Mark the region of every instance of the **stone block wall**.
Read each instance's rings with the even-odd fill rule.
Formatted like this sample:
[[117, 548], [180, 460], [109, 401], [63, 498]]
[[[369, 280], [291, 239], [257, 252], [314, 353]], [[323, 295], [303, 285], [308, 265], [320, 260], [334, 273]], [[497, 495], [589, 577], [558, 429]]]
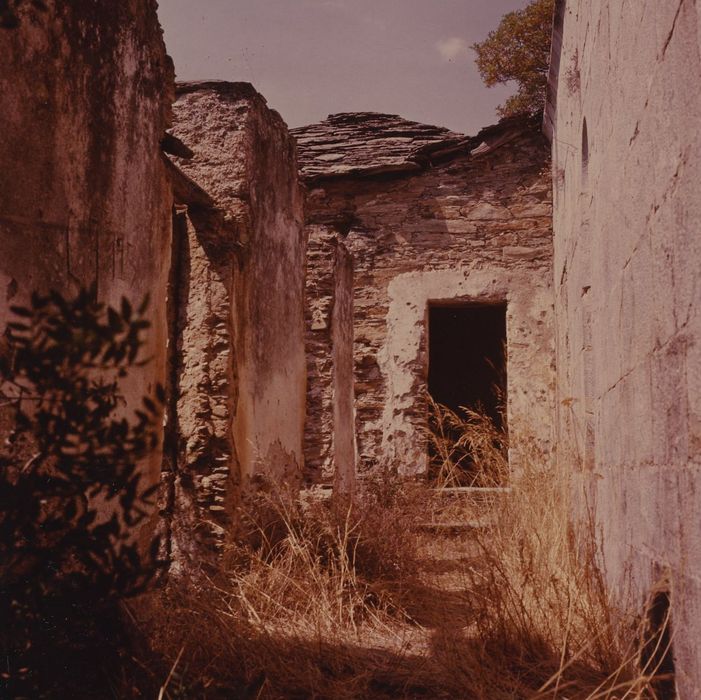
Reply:
[[[546, 450], [550, 447], [554, 388], [551, 265], [551, 198], [547, 147], [537, 128], [523, 122], [507, 122], [469, 139], [437, 128], [414, 124], [390, 115], [336, 115], [321, 124], [294, 130], [299, 145], [302, 173], [308, 185], [307, 214], [310, 248], [308, 346], [313, 348], [333, 289], [330, 242], [341, 239], [353, 262], [353, 298], [355, 425], [360, 473], [391, 466], [406, 475], [426, 472], [427, 307], [430, 302], [507, 303], [508, 367], [508, 420], [514, 443], [533, 432]], [[328, 450], [333, 416], [328, 361], [312, 355], [309, 388], [310, 411], [307, 432], [321, 431], [320, 443]], [[518, 453], [512, 453], [512, 465], [518, 464]]]
[[174, 355], [171, 367], [177, 425], [173, 425], [168, 480], [172, 482], [170, 506], [175, 559], [203, 543], [217, 550], [231, 524], [237, 492], [258, 476], [267, 475], [279, 484], [300, 482], [306, 386], [303, 303], [306, 239], [294, 144], [282, 119], [248, 83], [205, 82], [178, 85], [173, 136], [181, 141], [172, 174], [179, 210], [175, 226], [179, 248], [172, 285]]
[[[138, 303], [149, 293], [151, 326], [144, 353], [154, 359], [143, 368], [135, 368], [122, 385], [130, 408], [141, 406], [141, 397], [164, 380], [166, 360], [166, 286], [170, 264], [171, 194], [159, 145], [169, 121], [173, 89], [173, 68], [166, 54], [156, 14], [156, 1], [117, 3], [104, 0], [77, 0], [69, 3], [47, 0], [41, 10], [38, 3], [20, 3], [16, 28], [0, 28], [0, 301], [0, 330], [7, 320], [10, 305], [25, 303], [33, 290], [44, 292], [51, 288], [70, 296], [81, 286], [97, 285], [99, 299], [117, 305], [122, 295]], [[158, 480], [161, 457], [155, 453], [145, 468], [149, 482]]]
[[693, 699], [701, 695], [701, 529], [701, 235], [701, 93], [697, 87], [701, 73], [701, 7], [686, 0], [642, 0], [633, 4], [569, 0], [558, 3], [554, 68], [551, 75], [549, 121], [553, 135], [554, 221], [560, 466], [574, 475], [577, 510], [592, 513], [601, 538], [602, 566], [613, 591], [640, 607], [654, 584], [661, 580], [670, 592], [678, 697]]
[[306, 343], [308, 387], [305, 432], [305, 479], [307, 483], [334, 485], [344, 490], [352, 490], [355, 478], [356, 456], [354, 417], [353, 344], [353, 263], [340, 235], [323, 227], [313, 227], [309, 228], [306, 291]]

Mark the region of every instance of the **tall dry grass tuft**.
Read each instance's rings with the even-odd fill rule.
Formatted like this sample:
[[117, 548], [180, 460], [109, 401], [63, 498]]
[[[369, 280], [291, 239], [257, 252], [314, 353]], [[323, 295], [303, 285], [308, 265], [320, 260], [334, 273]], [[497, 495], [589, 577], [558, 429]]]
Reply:
[[[658, 647], [648, 660], [642, 658], [643, 625], [611, 601], [598, 568], [593, 522], [579, 524], [575, 532], [571, 520], [570, 499], [572, 495], [567, 475], [555, 471], [533, 440], [522, 440], [515, 448], [520, 461], [509, 477], [509, 489], [492, 501], [487, 522], [472, 533], [478, 560], [464, 571], [464, 594], [472, 600], [470, 625], [443, 637], [437, 658], [462, 679], [462, 687], [470, 689], [471, 697], [498, 698], [651, 698], [660, 680], [661, 653]], [[473, 450], [477, 476], [474, 481], [482, 485], [504, 485], [508, 466], [506, 461], [507, 437], [487, 417], [467, 410], [465, 420], [440, 405], [433, 409], [453, 427], [459, 425], [465, 428], [460, 444]]]
[[385, 608], [391, 605], [387, 591], [393, 590], [417, 570], [417, 554], [414, 540], [405, 536], [412, 514], [406, 506], [410, 499], [408, 487], [397, 486], [391, 489], [367, 489], [362, 502], [343, 499], [326, 502], [313, 499], [301, 500], [273, 490], [250, 496], [242, 511], [242, 530], [237, 542], [232, 547], [228, 558], [237, 563], [228, 576], [235, 586], [237, 602], [243, 603], [250, 619], [259, 622], [272, 616], [278, 622], [289, 618], [297, 626], [301, 620], [313, 622], [314, 631], [337, 632], [342, 625], [357, 633], [358, 624], [369, 616], [381, 619]]
[[[537, 697], [540, 692], [549, 697], [588, 697], [587, 693], [617, 671], [623, 658], [616, 631], [617, 623], [594, 562], [592, 548], [575, 541], [566, 514], [566, 495], [552, 473], [523, 460], [521, 471], [512, 477], [510, 491], [494, 502], [488, 524], [474, 533], [479, 563], [466, 571], [465, 592], [475, 601], [472, 624], [461, 638], [454, 639], [444, 648], [451, 665], [467, 678], [479, 679], [480, 693], [485, 697], [523, 697]], [[469, 654], [460, 649], [466, 645], [472, 648]], [[479, 646], [473, 647], [470, 640], [479, 640]], [[501, 675], [500, 683], [495, 683], [495, 675]]]
[[[658, 623], [653, 636], [611, 603], [597, 569], [593, 533], [584, 528], [576, 538], [569, 522], [568, 483], [552, 471], [533, 445], [521, 444], [519, 466], [509, 478], [509, 489], [493, 500], [483, 527], [441, 530], [434, 518], [441, 513], [442, 492], [419, 485], [400, 483], [388, 476], [367, 484], [354, 501], [320, 502], [270, 490], [250, 497], [242, 511], [240, 536], [229, 552], [229, 565], [210, 581], [196, 586], [180, 582], [144, 601], [135, 613], [144, 629], [150, 629], [163, 698], [428, 698], [616, 700], [651, 698], [670, 681], [660, 677], [670, 637]], [[506, 437], [495, 440], [493, 424], [483, 437], [482, 467], [486, 475], [503, 474]], [[465, 500], [460, 511], [466, 523], [474, 520], [471, 501]], [[455, 503], [448, 509], [453, 525], [457, 512]]]
[[507, 484], [509, 473], [507, 439], [506, 432], [496, 426], [491, 418], [483, 412], [462, 406], [459, 413], [437, 402], [429, 395], [427, 399], [428, 409], [428, 427], [426, 434], [431, 461], [430, 477], [438, 488], [469, 486], [474, 487], [498, 487]]

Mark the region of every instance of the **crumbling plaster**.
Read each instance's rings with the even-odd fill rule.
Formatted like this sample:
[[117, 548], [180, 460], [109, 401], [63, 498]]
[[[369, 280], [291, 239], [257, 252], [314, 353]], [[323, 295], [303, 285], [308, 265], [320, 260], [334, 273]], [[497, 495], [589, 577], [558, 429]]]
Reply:
[[512, 470], [517, 468], [524, 457], [520, 450], [535, 437], [540, 441], [540, 450], [547, 454], [552, 447], [549, 430], [552, 406], [548, 396], [552, 386], [552, 360], [546, 324], [551, 319], [552, 289], [547, 279], [535, 279], [527, 272], [464, 266], [456, 269], [407, 272], [392, 279], [388, 286], [387, 339], [377, 358], [387, 381], [386, 401], [381, 417], [382, 453], [390, 463], [399, 465], [399, 473], [407, 475], [426, 472], [428, 467], [425, 428], [415, 418], [418, 403], [424, 395], [428, 367], [427, 346], [427, 312], [429, 303], [507, 303], [507, 424], [511, 426], [509, 459]]
[[340, 244], [336, 248], [334, 264], [334, 277], [336, 284], [331, 322], [333, 374], [333, 437], [332, 448], [334, 464], [334, 489], [340, 493], [352, 493], [355, 487], [356, 466], [358, 460], [355, 433], [355, 418], [353, 372], [353, 268], [352, 257], [344, 245]]
[[344, 243], [336, 233], [323, 227], [311, 227], [308, 231], [305, 323], [308, 386], [306, 407], [305, 440], [305, 479], [306, 483], [331, 485], [346, 493], [353, 492], [358, 458], [355, 431], [353, 336], [353, 260]]
[[303, 200], [298, 178], [294, 144], [282, 119], [249, 84], [211, 81], [178, 85], [173, 138], [179, 140], [173, 173], [176, 201], [183, 206], [183, 225], [188, 231], [181, 234], [180, 272], [176, 281], [177, 311], [173, 333], [179, 343], [174, 365], [178, 428], [172, 509], [174, 528], [182, 530], [182, 550], [190, 546], [192, 523], [207, 523], [198, 527], [206, 541], [219, 548], [230, 528], [239, 492], [259, 477], [269, 477], [273, 482], [295, 484], [301, 480], [306, 382], [304, 343], [304, 292], [306, 237], [303, 225]]

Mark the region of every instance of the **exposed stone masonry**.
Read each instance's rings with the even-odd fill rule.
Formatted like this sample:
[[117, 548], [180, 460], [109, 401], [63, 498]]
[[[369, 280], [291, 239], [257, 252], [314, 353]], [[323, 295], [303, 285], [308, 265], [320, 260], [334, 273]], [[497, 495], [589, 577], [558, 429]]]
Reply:
[[[334, 419], [328, 414], [330, 363], [323, 358], [328, 345], [316, 345], [319, 329], [332, 287], [331, 250], [334, 239], [342, 241], [354, 260], [354, 380], [356, 427], [361, 471], [391, 465], [403, 473], [425, 472], [426, 305], [431, 301], [508, 302], [509, 421], [513, 436], [534, 428], [545, 446], [550, 445], [549, 416], [553, 408], [553, 345], [550, 327], [552, 303], [550, 280], [551, 238], [551, 206], [547, 148], [536, 126], [510, 119], [469, 139], [428, 126], [432, 152], [445, 154], [432, 165], [427, 159], [419, 165], [415, 153], [426, 153], [426, 145], [396, 140], [403, 127], [400, 119], [387, 115], [338, 115], [319, 125], [292, 130], [298, 140], [303, 175], [310, 185], [306, 213], [311, 250], [317, 255], [310, 263], [309, 304], [321, 303], [321, 321], [311, 312], [307, 338], [310, 363], [308, 414], [327, 433]], [[346, 159], [320, 161], [315, 145], [331, 142], [337, 122], [354, 126], [363, 138], [345, 132], [354, 165], [349, 176]], [[309, 443], [307, 455], [312, 467], [317, 466], [319, 443]], [[404, 133], [422, 133], [414, 123], [404, 123]], [[322, 278], [326, 303], [315, 298]], [[378, 175], [378, 168], [389, 164], [392, 174]], [[410, 169], [400, 172], [401, 163], [410, 163]], [[328, 434], [321, 442], [328, 448]], [[362, 139], [373, 145], [361, 147]]]
[[305, 428], [305, 477], [308, 482], [320, 484], [335, 484], [344, 489], [352, 488], [355, 470], [354, 400], [353, 379], [353, 283], [352, 260], [343, 242], [336, 233], [323, 227], [312, 227], [309, 233], [307, 260], [306, 305], [305, 319], [307, 328], [306, 345], [308, 378], [307, 409]]
[[167, 512], [171, 522], [171, 558], [180, 562], [185, 552], [196, 557], [199, 544], [215, 551], [223, 543], [234, 507], [234, 488], [238, 482], [238, 466], [233, 448], [230, 425], [231, 407], [236, 399], [237, 380], [230, 328], [232, 275], [235, 255], [231, 228], [223, 225], [223, 216], [215, 208], [178, 207], [174, 215], [174, 242], [176, 254], [169, 299], [173, 309], [171, 370], [172, 382], [169, 388], [175, 400], [169, 419], [168, 443], [170, 469], [164, 473], [172, 497]]
[[181, 154], [172, 173], [178, 211], [174, 229], [179, 248], [172, 300], [176, 308], [172, 336], [178, 347], [173, 357], [173, 390], [177, 395], [172, 517], [175, 560], [186, 554], [196, 557], [199, 545], [218, 551], [232, 528], [239, 488], [265, 472], [278, 482], [300, 480], [305, 390], [305, 366], [303, 342], [303, 294], [305, 239], [302, 221], [302, 202], [293, 143], [282, 120], [248, 83], [209, 82], [179, 84], [170, 149]]
[[331, 330], [335, 291], [335, 261], [338, 238], [335, 233], [323, 228], [317, 232], [310, 232], [307, 253], [306, 306], [305, 310], [307, 371], [308, 375], [307, 404], [305, 427], [305, 479], [314, 483], [332, 483], [335, 470], [333, 455], [333, 355], [333, 344]]

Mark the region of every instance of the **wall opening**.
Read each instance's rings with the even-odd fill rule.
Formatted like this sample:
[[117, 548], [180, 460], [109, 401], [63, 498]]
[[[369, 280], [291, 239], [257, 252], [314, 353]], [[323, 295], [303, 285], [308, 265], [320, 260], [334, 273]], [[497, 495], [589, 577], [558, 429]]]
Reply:
[[647, 611], [647, 617], [641, 655], [641, 667], [645, 674], [654, 677], [651, 684], [658, 700], [673, 700], [677, 699], [675, 677], [675, 669], [672, 644], [672, 629], [670, 595], [667, 590], [657, 590], [651, 595]]
[[[506, 427], [506, 304], [477, 305], [431, 304], [428, 310], [428, 392], [432, 402], [429, 423], [429, 476], [445, 485], [462, 486], [498, 486], [505, 479], [506, 453], [505, 435]], [[490, 420], [493, 428], [482, 449], [468, 438], [476, 430], [484, 435], [483, 427], [467, 428], [457, 422], [442, 407], [457, 415], [463, 421], [470, 416], [468, 411], [476, 411]], [[468, 419], [470, 425], [475, 419]]]

